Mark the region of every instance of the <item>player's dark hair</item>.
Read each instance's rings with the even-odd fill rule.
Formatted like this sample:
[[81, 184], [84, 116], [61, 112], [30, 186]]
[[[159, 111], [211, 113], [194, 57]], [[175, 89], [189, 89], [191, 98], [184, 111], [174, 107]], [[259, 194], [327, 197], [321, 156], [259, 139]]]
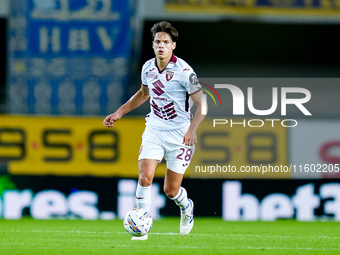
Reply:
[[176, 42], [178, 37], [178, 32], [169, 22], [165, 21], [161, 21], [153, 25], [152, 29], [151, 27], [152, 41], [153, 41], [156, 34], [160, 32], [164, 32], [168, 34], [171, 38], [173, 42]]

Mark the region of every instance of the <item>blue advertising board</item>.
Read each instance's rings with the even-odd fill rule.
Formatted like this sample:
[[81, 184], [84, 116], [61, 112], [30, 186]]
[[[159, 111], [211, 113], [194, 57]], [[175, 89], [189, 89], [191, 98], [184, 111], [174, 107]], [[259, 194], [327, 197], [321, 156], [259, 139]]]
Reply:
[[91, 115], [106, 114], [118, 107], [125, 98], [129, 81], [132, 46], [135, 1], [103, 0], [12, 0], [9, 21], [9, 29], [8, 42], [9, 48], [8, 61], [9, 65], [8, 74], [8, 108], [11, 113], [56, 114], [82, 114]]

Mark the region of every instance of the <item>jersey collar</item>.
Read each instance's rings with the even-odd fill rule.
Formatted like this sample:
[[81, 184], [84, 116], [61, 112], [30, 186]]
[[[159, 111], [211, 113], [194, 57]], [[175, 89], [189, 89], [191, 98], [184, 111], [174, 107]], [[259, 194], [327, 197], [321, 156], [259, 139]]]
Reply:
[[177, 62], [177, 58], [173, 53], [172, 56], [169, 62], [166, 67], [166, 68], [161, 71], [159, 69], [157, 65], [157, 60], [155, 57], [155, 65], [158, 70], [159, 73], [161, 74], [165, 69], [169, 68], [173, 68], [176, 62]]

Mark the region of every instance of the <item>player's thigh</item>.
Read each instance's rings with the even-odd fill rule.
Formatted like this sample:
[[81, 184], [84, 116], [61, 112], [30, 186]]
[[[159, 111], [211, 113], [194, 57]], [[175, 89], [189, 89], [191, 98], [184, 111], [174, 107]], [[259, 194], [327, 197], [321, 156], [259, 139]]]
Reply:
[[138, 161], [139, 173], [139, 184], [143, 186], [149, 186], [152, 184], [155, 172], [159, 163], [159, 161], [154, 159], [142, 159]]
[[153, 128], [146, 127], [146, 128], [142, 136], [142, 142], [139, 153], [138, 159], [139, 161], [143, 159], [151, 159], [161, 161], [164, 155], [165, 148], [162, 142], [162, 133], [161, 133], [157, 130], [151, 129]]
[[142, 139], [142, 143], [140, 149], [138, 160], [139, 172], [139, 181], [140, 185], [145, 186], [150, 186], [153, 180], [154, 174], [158, 165], [161, 161], [164, 155], [164, 147], [161, 141], [159, 131], [148, 128], [146, 128], [143, 134]]
[[183, 174], [178, 173], [173, 171], [169, 169], [167, 169], [164, 181], [164, 192], [165, 192], [167, 196], [171, 198], [176, 196], [177, 195], [183, 179]]
[[184, 174], [189, 166], [195, 151], [195, 146], [187, 146], [183, 144], [179, 144], [181, 145], [175, 145], [171, 146], [171, 150], [167, 151], [166, 150], [165, 157], [167, 165], [167, 168], [179, 174]]
[[165, 146], [165, 157], [167, 165], [167, 168], [175, 172], [180, 174], [184, 174], [190, 163], [195, 151], [195, 146], [188, 146], [183, 143], [183, 138], [188, 128], [184, 128], [179, 130], [169, 131], [164, 142]]

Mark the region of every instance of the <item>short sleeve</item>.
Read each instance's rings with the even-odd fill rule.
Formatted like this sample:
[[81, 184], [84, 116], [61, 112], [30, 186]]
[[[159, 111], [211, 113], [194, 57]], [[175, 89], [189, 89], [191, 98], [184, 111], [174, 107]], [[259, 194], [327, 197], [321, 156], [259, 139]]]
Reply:
[[193, 94], [199, 91], [200, 91], [201, 86], [197, 77], [195, 73], [191, 68], [189, 71], [183, 71], [181, 77], [181, 82], [182, 86], [184, 86], [186, 90], [189, 95]]
[[146, 76], [144, 70], [145, 70], [143, 67], [141, 74], [141, 82], [143, 85], [147, 85], [147, 83]]
[[146, 86], [147, 86], [147, 81], [146, 76], [147, 72], [148, 62], [147, 62], [143, 65], [141, 73], [141, 83]]

